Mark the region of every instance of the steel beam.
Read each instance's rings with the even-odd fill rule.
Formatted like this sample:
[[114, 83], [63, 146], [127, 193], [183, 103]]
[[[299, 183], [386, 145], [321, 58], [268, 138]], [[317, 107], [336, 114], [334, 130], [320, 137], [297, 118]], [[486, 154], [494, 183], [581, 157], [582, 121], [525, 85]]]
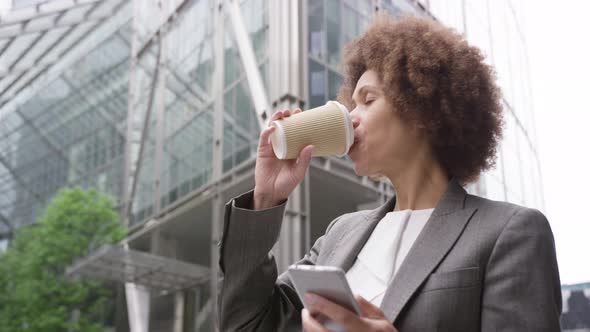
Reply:
[[129, 218], [132, 210], [137, 184], [141, 170], [143, 153], [145, 149], [145, 143], [148, 139], [148, 130], [151, 118], [151, 114], [154, 102], [156, 88], [159, 78], [162, 43], [158, 42], [158, 52], [154, 75], [151, 84], [148, 103], [140, 139], [138, 156], [134, 162], [132, 173], [131, 190], [125, 201], [126, 209], [124, 216], [125, 218]]
[[194, 331], [200, 331], [202, 326], [211, 315], [212, 311], [213, 311], [212, 306], [213, 308], [212, 302], [213, 304], [212, 298], [215, 296], [210, 296], [206, 303], [203, 306], [194, 319], [195, 325]]
[[155, 116], [156, 121], [155, 128], [155, 141], [154, 164], [154, 170], [155, 188], [153, 194], [153, 202], [154, 210], [157, 214], [161, 209], [162, 173], [164, 154], [165, 122], [166, 92], [167, 80], [169, 71], [166, 65], [168, 54], [168, 47], [167, 26], [163, 26], [161, 31], [159, 43], [160, 43], [159, 49], [156, 60], [156, 63], [159, 69], [154, 94]]
[[[130, 53], [131, 53], [129, 73], [127, 115], [127, 126], [124, 157], [123, 202], [121, 209], [121, 213], [124, 225], [129, 228], [129, 214], [130, 184], [134, 179], [135, 172], [132, 168], [134, 164], [132, 153], [135, 155], [135, 150], [136, 146], [135, 137], [136, 130], [135, 126], [135, 108], [137, 80], [136, 76], [138, 65], [138, 59], [133, 54], [137, 47], [137, 38], [135, 38], [136, 11], [141, 0], [135, 0], [133, 3], [131, 42]], [[147, 332], [149, 323], [148, 315], [150, 297], [133, 283], [125, 283], [125, 293], [128, 311], [128, 322], [131, 332]], [[129, 251], [129, 246], [128, 242], [123, 242], [123, 248]]]
[[30, 27], [28, 24], [13, 31], [8, 30], [4, 29], [0, 33], [0, 40], [7, 39], [11, 39], [25, 35], [30, 34], [46, 32], [53, 30], [72, 26], [80, 24], [82, 22], [84, 23], [95, 22], [99, 23], [111, 17], [113, 13], [109, 13], [105, 15], [84, 15], [80, 18], [78, 18], [63, 20], [60, 19], [56, 21], [58, 23], [52, 23], [45, 25]]
[[[125, 137], [124, 160], [123, 196], [122, 205], [120, 213], [123, 217], [123, 222], [126, 227], [129, 227], [129, 216], [127, 213], [127, 207], [129, 196], [129, 185], [133, 176], [132, 169], [133, 159], [132, 161], [131, 154], [134, 149], [133, 143], [135, 145], [134, 136], [134, 111], [136, 95], [137, 78], [135, 77], [137, 73], [138, 63], [138, 59], [132, 56], [130, 58], [128, 89], [127, 110], [126, 133]], [[131, 28], [132, 29], [131, 38], [130, 53], [133, 54], [137, 44], [135, 36], [135, 12], [131, 12], [133, 18]], [[126, 297], [130, 296], [129, 291], [126, 285]], [[132, 8], [136, 8], [135, 4]]]
[[41, 203], [44, 201], [42, 195], [38, 193], [31, 189], [29, 184], [21, 178], [4, 157], [0, 154], [0, 164], [2, 164], [8, 171], [12, 176], [17, 183], [27, 191]]
[[[175, 96], [193, 106], [198, 109], [200, 109], [212, 102], [211, 98], [208, 98], [208, 93], [199, 88], [198, 86], [188, 82], [183, 78], [182, 78], [180, 73], [176, 72], [173, 68], [169, 68], [166, 64], [165, 67], [169, 73], [167, 77], [173, 80], [186, 88], [190, 95], [187, 99], [186, 97], [177, 92], [169, 86], [165, 87], [175, 94]], [[145, 51], [141, 53], [142, 57], [144, 56], [148, 57], [155, 56], [148, 48]], [[145, 66], [138, 62], [138, 66], [145, 69]], [[126, 41], [123, 41], [128, 45], [130, 44]]]
[[[85, 21], [81, 20], [76, 24], [72, 25], [68, 30], [63, 33], [61, 37], [57, 38], [51, 45], [46, 48], [45, 52], [42, 52], [40, 56], [37, 57], [34, 63], [42, 59], [48, 54], [48, 50], [52, 50], [58, 44], [77, 27], [79, 24]], [[46, 32], [42, 32], [21, 54], [14, 63], [9, 66], [8, 71], [14, 68], [14, 67], [22, 58], [26, 54], [45, 36]], [[6, 92], [21, 80], [28, 71], [20, 74], [9, 84], [0, 93], [0, 97], [4, 96]], [[87, 14], [95, 10], [99, 5], [95, 5], [87, 11]], [[29, 82], [33, 81], [38, 75], [35, 75], [33, 79], [29, 80]], [[44, 68], [40, 70], [39, 74], [43, 72]], [[29, 24], [27, 22], [25, 25]], [[116, 7], [120, 7], [120, 5]], [[63, 13], [59, 16], [63, 15]]]
[[[240, 0], [228, 0], [228, 12], [230, 16], [234, 35], [241, 59], [246, 75], [251, 94], [258, 117], [259, 127], [264, 128], [267, 126], [271, 117], [271, 110], [267, 93], [263, 83], [263, 79], [257, 64], [251, 41], [248, 35], [243, 19], [240, 7]], [[290, 1], [288, 2], [297, 4], [297, 2]], [[275, 3], [272, 0], [269, 5]], [[287, 5], [286, 3], [281, 5]]]
[[[167, 141], [179, 132], [181, 130], [178, 130], [174, 133], [161, 139], [161, 144], [162, 148], [158, 147], [158, 138], [155, 143], [156, 147], [156, 151], [161, 150], [161, 153], [157, 153], [156, 160], [155, 170], [157, 174], [161, 174], [161, 172], [164, 155], [163, 153], [166, 140]], [[161, 191], [159, 187], [161, 182], [161, 175], [159, 176], [155, 176], [157, 182], [154, 199], [155, 201], [154, 205], [156, 212], [156, 214], [159, 209], [160, 201], [158, 197], [160, 197], [159, 191]], [[172, 158], [185, 165], [190, 167], [182, 157], [176, 156], [172, 150], [168, 150], [168, 152]], [[163, 64], [159, 67], [162, 72], [167, 71], [167, 79], [171, 78], [169, 69]], [[156, 90], [160, 93], [164, 92], [166, 88], [166, 84], [164, 84]], [[163, 107], [165, 106], [164, 96], [160, 96], [157, 103], [162, 103]], [[143, 53], [143, 57], [148, 57], [152, 54], [149, 50]], [[157, 123], [165, 121], [164, 113], [158, 117], [162, 119]], [[148, 71], [149, 71], [146, 67], [138, 63], [136, 65]], [[174, 91], [172, 91], [177, 98], [182, 99], [180, 95]], [[181, 128], [189, 124], [189, 121], [186, 121]], [[162, 135], [164, 135], [163, 130], [163, 124], [162, 127]], [[165, 63], [165, 60], [162, 60], [162, 63]], [[162, 35], [165, 35], [164, 30]], [[162, 111], [166, 111], [163, 108]], [[156, 109], [160, 108], [158, 106]], [[186, 102], [190, 103], [189, 101]]]
[[[36, 70], [36, 74], [29, 80], [23, 84], [21, 88], [16, 91], [11, 92], [5, 99], [0, 100], [0, 122], [6, 114], [15, 110], [18, 106], [23, 104], [58, 77], [68, 68], [78, 61], [81, 57], [111, 36], [116, 30], [120, 29], [122, 25], [128, 22], [130, 18], [126, 10], [130, 4], [126, 1], [123, 1], [112, 10], [113, 15], [109, 21], [109, 24], [102, 24], [98, 23], [92, 26], [88, 31], [92, 33], [92, 38], [88, 38], [88, 33], [74, 40], [56, 57], [56, 61], [50, 66], [41, 68]], [[40, 62], [47, 53], [44, 53], [35, 61]], [[69, 38], [62, 35], [61, 41]]]
[[53, 0], [32, 6], [28, 6], [23, 8], [14, 10], [4, 17], [0, 18], [0, 27], [18, 24], [23, 24], [25, 25], [31, 20], [66, 12], [72, 9], [94, 3], [105, 2], [105, 0]]
[[7, 218], [0, 212], [0, 221], [6, 225], [9, 229], [9, 231], [11, 234], [14, 230], [14, 228]]
[[16, 65], [25, 58], [25, 57], [42, 39], [46, 34], [46, 32], [41, 32], [31, 43], [16, 56], [14, 61], [9, 65], [8, 66], [8, 72], [10, 73], [12, 69], [14, 69]]
[[16, 38], [15, 36], [14, 38], [12, 38], [7, 42], [4, 45], [0, 50], [0, 58], [7, 50], [14, 42]]
[[[109, 75], [111, 72], [104, 72], [96, 76], [85, 85], [81, 87], [75, 88], [73, 83], [64, 78], [64, 82], [70, 87], [73, 92], [67, 97], [51, 105], [44, 111], [49, 112], [60, 108], [69, 107], [69, 103], [76, 100], [73, 98], [78, 98], [84, 102], [86, 95], [89, 91], [84, 90], [94, 90], [93, 86], [96, 80], [100, 80], [105, 76]], [[88, 109], [76, 109], [76, 113], [70, 114], [62, 120], [62, 123], [50, 128], [49, 131], [55, 130], [59, 127], [83, 115]], [[115, 91], [123, 88], [126, 82], [121, 79], [121, 80], [108, 83], [109, 91]], [[98, 104], [105, 100], [110, 99], [112, 95], [105, 94], [102, 99], [97, 102]], [[114, 66], [113, 68], [126, 64], [123, 62]], [[111, 120], [110, 123], [114, 125], [117, 121]], [[88, 103], [89, 108], [93, 105]]]
[[[224, 78], [225, 48], [224, 44], [225, 38], [225, 30], [224, 25], [225, 17], [224, 0], [215, 0], [213, 10], [213, 30], [214, 28], [213, 49], [215, 61], [214, 67], [213, 82], [214, 118], [212, 169], [212, 181], [214, 184], [214, 194], [212, 202], [212, 217], [210, 253], [211, 260], [210, 294], [213, 308], [217, 309], [217, 296], [219, 289], [219, 256], [218, 245], [221, 239], [221, 226], [223, 222], [223, 198], [219, 186], [219, 181], [222, 177], [223, 173], [223, 132], [224, 128], [223, 124], [224, 102]], [[215, 313], [213, 321], [217, 321]]]
[[171, 9], [169, 13], [162, 18], [160, 22], [160, 28], [153, 32], [145, 41], [140, 44], [133, 50], [131, 54], [132, 58], [138, 58], [142, 57], [143, 53], [147, 50], [152, 42], [157, 36], [162, 28], [166, 26], [174, 20], [178, 15], [188, 4], [191, 0], [177, 0], [175, 5], [176, 7]]

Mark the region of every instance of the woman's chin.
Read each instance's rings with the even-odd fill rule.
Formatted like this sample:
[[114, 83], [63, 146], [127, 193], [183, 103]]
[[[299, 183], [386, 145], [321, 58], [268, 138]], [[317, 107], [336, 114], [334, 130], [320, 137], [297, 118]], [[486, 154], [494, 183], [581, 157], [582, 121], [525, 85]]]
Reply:
[[353, 166], [355, 174], [358, 176], [363, 176], [368, 175], [365, 173], [367, 173], [365, 169], [358, 163], [360, 162], [356, 162], [352, 161], [354, 162]]
[[367, 165], [357, 150], [358, 149], [353, 149], [349, 155], [350, 158], [353, 163], [353, 167], [356, 175], [361, 176], [369, 175], [368, 174]]

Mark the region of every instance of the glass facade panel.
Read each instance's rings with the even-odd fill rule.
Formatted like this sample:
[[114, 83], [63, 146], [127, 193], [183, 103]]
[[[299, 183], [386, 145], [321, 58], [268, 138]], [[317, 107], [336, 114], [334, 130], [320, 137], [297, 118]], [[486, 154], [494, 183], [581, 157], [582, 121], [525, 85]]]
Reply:
[[504, 134], [504, 138], [501, 145], [504, 166], [506, 170], [504, 174], [506, 182], [510, 184], [507, 188], [507, 200], [514, 203], [522, 204], [521, 185], [521, 178], [523, 175], [521, 168], [521, 156], [518, 149], [518, 134], [515, 119], [509, 114], [506, 115], [506, 124]]
[[341, 65], [342, 51], [345, 44], [363, 32], [366, 28], [373, 12], [372, 1], [329, 0], [317, 1], [308, 0], [309, 60], [308, 68], [309, 72], [308, 87], [309, 99], [309, 109], [322, 105], [328, 100], [335, 99], [342, 83]]
[[327, 99], [330, 100], [335, 100], [338, 94], [341, 85], [343, 81], [342, 75], [339, 73], [335, 72], [331, 70], [328, 70], [328, 94]]
[[341, 2], [338, 0], [327, 0], [326, 21], [327, 47], [327, 61], [330, 65], [337, 66], [341, 61], [342, 39], [341, 29], [342, 25], [341, 20]]
[[227, 47], [224, 57], [224, 81], [225, 87], [229, 85], [240, 77], [241, 73], [240, 70], [241, 66], [237, 47], [231, 36], [231, 32], [226, 30], [225, 33], [226, 37], [225, 41], [226, 49]]
[[268, 49], [267, 45], [268, 43], [268, 1], [264, 0], [246, 0], [241, 3], [241, 9], [246, 29], [249, 34], [257, 61], [260, 62], [267, 57]]
[[[163, 13], [164, 7], [162, 2], [151, 0], [147, 0], [145, 1], [134, 1], [134, 28], [135, 32], [134, 37], [140, 44], [146, 43], [157, 31], [165, 13]], [[171, 2], [166, 2], [167, 6], [173, 3]]]
[[[156, 176], [155, 172], [156, 152], [155, 130], [157, 118], [155, 108], [156, 101], [151, 97], [157, 86], [156, 75], [160, 43], [150, 43], [147, 49], [142, 55], [137, 63], [136, 69], [132, 76], [136, 83], [134, 87], [132, 104], [134, 108], [133, 114], [134, 138], [142, 144], [131, 144], [131, 159], [133, 163], [137, 162], [135, 191], [132, 204], [130, 224], [133, 225], [142, 221], [154, 212], [155, 192], [155, 186], [153, 180]], [[145, 125], [146, 131], [145, 136], [141, 137]]]
[[324, 6], [324, 0], [318, 1], [308, 1], [308, 29], [309, 33], [308, 38], [308, 47], [310, 55], [319, 58], [324, 58], [324, 37], [325, 33]]
[[169, 68], [166, 77], [164, 124], [166, 129], [163, 140], [163, 159], [161, 166], [160, 208], [164, 208], [191, 192], [200, 188], [210, 182], [212, 150], [207, 146], [211, 145], [213, 134], [212, 105], [213, 73], [215, 64], [213, 56], [213, 17], [211, 1], [191, 1], [178, 17], [167, 35], [167, 56], [165, 60]]
[[342, 15], [342, 28], [343, 42], [346, 43], [350, 41], [357, 36], [357, 32], [359, 24], [358, 19], [359, 16], [355, 10], [347, 4], [343, 6]]
[[[468, 41], [481, 49], [486, 57], [486, 61], [494, 66], [502, 93], [505, 112], [505, 120], [504, 137], [500, 147], [498, 165], [503, 165], [503, 169], [490, 170], [483, 178], [489, 196], [515, 203], [543, 209], [542, 183], [536, 151], [536, 141], [530, 89], [530, 82], [525, 37], [522, 33], [522, 10], [517, 10], [519, 3], [488, 1], [484, 5], [467, 1], [455, 0], [451, 1], [431, 0], [426, 3], [432, 14], [446, 24], [466, 34]], [[493, 194], [498, 187], [494, 182], [488, 181], [488, 177], [496, 178], [506, 190], [506, 197], [501, 197]]]
[[[166, 57], [162, 60], [166, 63], [164, 101], [165, 111], [162, 125], [164, 129], [162, 159], [157, 161], [156, 140], [157, 125], [153, 114], [149, 129], [149, 140], [144, 143], [144, 155], [139, 179], [152, 172], [152, 184], [139, 182], [134, 204], [134, 222], [141, 222], [156, 212], [152, 203], [156, 188], [153, 182], [153, 178], [160, 178], [159, 199], [160, 208], [164, 208], [210, 182], [212, 171], [213, 114], [212, 86], [215, 61], [213, 57], [213, 6], [211, 1], [191, 1], [172, 24], [165, 40]], [[259, 130], [258, 124], [250, 98], [239, 53], [230, 28], [226, 29], [224, 63], [224, 121], [223, 170], [227, 171], [251, 157]], [[241, 6], [244, 22], [252, 40], [265, 84], [269, 84], [266, 76], [268, 27], [267, 2], [259, 0], [241, 1]], [[137, 90], [139, 94], [148, 94], [138, 99], [138, 107], [145, 107], [154, 75], [147, 77], [144, 69], [139, 69], [136, 74]], [[156, 48], [152, 42], [142, 59], [147, 67], [156, 63]], [[226, 17], [226, 26], [230, 27], [231, 22]]]
[[[6, 171], [0, 173], [0, 191], [7, 193], [1, 198], [0, 204], [11, 208], [0, 207], [0, 215], [9, 220], [15, 227], [34, 222], [39, 211], [61, 187], [71, 185], [92, 186], [116, 198], [121, 197], [122, 189], [129, 66], [129, 21], [91, 48], [78, 60], [29, 96], [16, 110], [2, 119], [0, 129], [0, 155]], [[55, 36], [62, 30], [51, 30], [50, 40], [37, 43], [35, 47], [45, 48], [51, 41], [56, 42]], [[36, 58], [32, 53], [27, 53], [26, 58]], [[123, 14], [131, 15], [128, 6]], [[66, 42], [68, 38], [62, 37], [59, 41]], [[48, 54], [60, 48], [53, 47]], [[8, 174], [14, 179], [8, 181]]]
[[309, 85], [309, 102], [310, 108], [316, 107], [324, 104], [326, 100], [325, 91], [326, 82], [326, 78], [325, 67], [313, 60], [309, 60], [309, 78], [310, 76]]
[[[252, 157], [258, 143], [259, 126], [256, 113], [251, 99], [245, 74], [237, 45], [234, 40], [232, 30], [226, 30], [225, 47], [225, 68], [224, 117], [223, 172], [228, 171]], [[241, 3], [241, 7], [244, 18], [244, 22], [254, 49], [257, 62], [263, 79], [263, 83], [268, 90], [268, 2], [260, 0], [248, 0]]]

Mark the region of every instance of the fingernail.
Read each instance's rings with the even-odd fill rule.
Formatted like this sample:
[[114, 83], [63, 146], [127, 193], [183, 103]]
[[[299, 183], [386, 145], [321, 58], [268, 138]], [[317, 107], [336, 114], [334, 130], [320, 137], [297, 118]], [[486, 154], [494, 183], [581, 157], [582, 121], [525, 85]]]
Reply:
[[309, 293], [308, 292], [305, 296], [305, 299], [308, 305], [312, 305], [316, 304], [319, 300], [319, 297], [313, 294]]

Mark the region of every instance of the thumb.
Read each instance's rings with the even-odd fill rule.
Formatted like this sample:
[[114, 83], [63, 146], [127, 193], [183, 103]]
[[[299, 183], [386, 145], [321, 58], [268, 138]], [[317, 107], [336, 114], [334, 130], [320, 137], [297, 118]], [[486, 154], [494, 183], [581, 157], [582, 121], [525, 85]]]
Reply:
[[379, 318], [377, 319], [385, 318], [385, 316], [381, 309], [377, 307], [367, 300], [365, 299], [361, 296], [357, 294], [355, 294], [355, 298], [357, 301], [361, 310], [361, 313], [362, 317], [373, 318]]
[[296, 172], [302, 179], [310, 164], [313, 152], [315, 148], [313, 145], [309, 145], [302, 149], [300, 153], [295, 168], [296, 166]]

